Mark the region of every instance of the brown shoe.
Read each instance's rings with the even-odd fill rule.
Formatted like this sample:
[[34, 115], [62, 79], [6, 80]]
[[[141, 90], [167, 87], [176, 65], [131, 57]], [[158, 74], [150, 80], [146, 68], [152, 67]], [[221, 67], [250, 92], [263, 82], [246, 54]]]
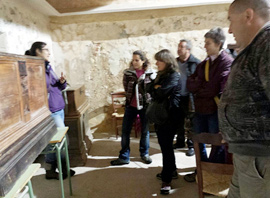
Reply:
[[196, 180], [196, 173], [194, 172], [195, 173], [188, 174], [184, 176], [184, 180], [188, 182], [195, 182]]

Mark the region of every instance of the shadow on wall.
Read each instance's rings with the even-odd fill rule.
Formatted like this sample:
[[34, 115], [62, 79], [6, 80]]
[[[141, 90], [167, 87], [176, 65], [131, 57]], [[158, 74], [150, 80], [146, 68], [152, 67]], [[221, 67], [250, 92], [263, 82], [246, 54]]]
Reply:
[[112, 105], [108, 106], [109, 105], [102, 106], [89, 112], [90, 118], [89, 123], [91, 131], [96, 132], [107, 132], [113, 135], [114, 135], [113, 125], [111, 115], [113, 111]]

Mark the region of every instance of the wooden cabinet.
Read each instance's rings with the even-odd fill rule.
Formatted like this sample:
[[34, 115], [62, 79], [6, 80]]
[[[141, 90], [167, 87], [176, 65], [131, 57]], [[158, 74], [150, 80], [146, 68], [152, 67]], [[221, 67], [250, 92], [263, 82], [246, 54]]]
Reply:
[[65, 109], [65, 125], [70, 127], [68, 132], [69, 138], [69, 153], [71, 166], [83, 165], [86, 163], [89, 150], [91, 146], [91, 142], [87, 134], [90, 134], [90, 126], [88, 125], [89, 117], [88, 118], [89, 103], [85, 95], [85, 89], [84, 85], [80, 85], [75, 87], [70, 87], [67, 91], [67, 97], [68, 103]]
[[51, 138], [56, 133], [56, 127], [50, 115], [51, 114], [48, 108], [46, 83], [45, 80], [45, 71], [44, 60], [34, 57], [24, 56], [2, 53], [0, 53], [0, 127], [0, 196], [5, 196], [10, 189], [11, 189], [15, 182], [46, 146]]

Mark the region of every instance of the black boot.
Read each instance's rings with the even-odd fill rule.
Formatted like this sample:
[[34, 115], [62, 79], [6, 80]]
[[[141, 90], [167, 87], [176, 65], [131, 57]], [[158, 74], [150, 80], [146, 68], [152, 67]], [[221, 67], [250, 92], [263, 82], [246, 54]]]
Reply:
[[47, 163], [46, 164], [46, 173], [45, 178], [49, 180], [50, 179], [55, 179], [59, 180], [59, 175], [56, 171], [56, 167], [57, 167], [56, 163], [51, 164]]
[[[62, 165], [63, 179], [65, 179], [69, 176], [68, 175], [67, 169], [66, 162], [65, 160], [61, 160]], [[71, 177], [75, 175], [75, 171], [71, 169], [70, 170], [70, 175]]]

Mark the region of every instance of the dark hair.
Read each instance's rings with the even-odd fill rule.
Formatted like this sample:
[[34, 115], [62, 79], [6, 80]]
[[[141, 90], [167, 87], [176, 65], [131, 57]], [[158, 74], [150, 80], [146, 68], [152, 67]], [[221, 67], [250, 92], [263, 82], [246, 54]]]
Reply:
[[[144, 52], [140, 50], [137, 50], [133, 52], [133, 55], [138, 55], [142, 61], [144, 61], [143, 65], [143, 69], [146, 70], [147, 68], [150, 64], [150, 63], [146, 56]], [[132, 66], [132, 60], [130, 63], [130, 66]]]
[[43, 47], [47, 45], [45, 42], [36, 41], [38, 42], [34, 42], [29, 50], [25, 51], [25, 55], [37, 56], [36, 51], [37, 49], [42, 50]]
[[191, 50], [192, 48], [192, 44], [190, 40], [185, 39], [181, 39], [179, 43], [184, 42], [186, 43], [186, 49]]
[[206, 38], [210, 38], [217, 44], [221, 44], [220, 49], [220, 50], [222, 49], [226, 39], [226, 37], [223, 30], [221, 28], [217, 27], [218, 28], [213, 28], [207, 32], [204, 36]]
[[173, 71], [177, 71], [178, 67], [178, 65], [176, 61], [175, 57], [168, 49], [164, 49], [160, 51], [155, 54], [155, 59], [158, 61], [164, 62], [166, 65], [166, 69], [165, 67], [164, 73], [169, 73]]

